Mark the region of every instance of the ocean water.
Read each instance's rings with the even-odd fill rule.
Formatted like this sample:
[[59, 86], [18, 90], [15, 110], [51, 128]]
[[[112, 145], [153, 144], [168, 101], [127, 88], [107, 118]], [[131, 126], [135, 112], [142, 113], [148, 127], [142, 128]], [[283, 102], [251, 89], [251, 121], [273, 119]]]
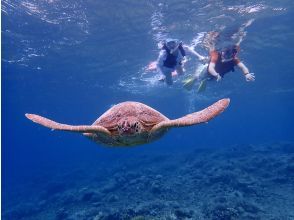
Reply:
[[[257, 1], [222, 1], [218, 0], [196, 1], [173, 0], [165, 1], [143, 1], [45, 0], [41, 1], [29, 0], [3, 0], [1, 9], [2, 21], [2, 126], [2, 219], [193, 219], [294, 219], [294, 137], [293, 132], [294, 112], [294, 68], [293, 57], [294, 35], [293, 23], [294, 15], [293, 1]], [[75, 124], [91, 124], [103, 113], [113, 105], [125, 101], [137, 101], [147, 104], [172, 119], [199, 110], [226, 96], [232, 100], [226, 111], [208, 123], [190, 127], [172, 129], [158, 141], [132, 148], [109, 148], [98, 145], [77, 134], [50, 130], [33, 123], [25, 118], [24, 113], [39, 114], [62, 123]], [[203, 37], [210, 31], [220, 32], [219, 46], [234, 42], [234, 36], [243, 36], [240, 58], [256, 77], [255, 82], [247, 83], [239, 70], [229, 74], [219, 83], [209, 83], [205, 92], [198, 95], [195, 90], [189, 92], [182, 88], [182, 80], [193, 73], [202, 64], [191, 56], [187, 62], [185, 75], [175, 79], [174, 85], [169, 87], [158, 81], [160, 74], [146, 71], [148, 64], [156, 59], [159, 51], [158, 44], [166, 38], [178, 38], [201, 54], [208, 55], [203, 45]]]

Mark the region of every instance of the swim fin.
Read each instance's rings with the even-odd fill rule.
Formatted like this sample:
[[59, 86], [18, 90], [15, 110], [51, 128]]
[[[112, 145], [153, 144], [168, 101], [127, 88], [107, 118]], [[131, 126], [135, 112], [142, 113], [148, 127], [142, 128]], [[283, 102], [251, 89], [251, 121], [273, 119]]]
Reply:
[[196, 81], [196, 77], [193, 77], [193, 76], [189, 78], [184, 80], [183, 83], [183, 87], [187, 90], [189, 91], [192, 90], [193, 87]]
[[207, 79], [203, 79], [200, 83], [197, 90], [197, 93], [200, 93], [205, 91], [207, 83]]

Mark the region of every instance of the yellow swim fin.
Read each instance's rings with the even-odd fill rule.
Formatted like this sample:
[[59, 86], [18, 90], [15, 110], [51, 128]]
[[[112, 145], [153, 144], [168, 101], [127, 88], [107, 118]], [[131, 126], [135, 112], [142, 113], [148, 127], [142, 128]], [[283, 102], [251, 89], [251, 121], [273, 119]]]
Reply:
[[186, 90], [190, 91], [193, 87], [196, 81], [196, 78], [195, 77], [191, 77], [189, 78], [184, 80], [183, 82], [183, 86]]
[[207, 79], [205, 79], [201, 81], [198, 87], [197, 92], [198, 93], [204, 92], [206, 88], [207, 83]]

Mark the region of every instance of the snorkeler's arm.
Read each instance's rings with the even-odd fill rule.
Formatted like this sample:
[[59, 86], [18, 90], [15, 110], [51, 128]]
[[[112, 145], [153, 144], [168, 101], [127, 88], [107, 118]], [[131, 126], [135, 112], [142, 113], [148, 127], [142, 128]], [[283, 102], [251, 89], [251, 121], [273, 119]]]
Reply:
[[164, 60], [165, 60], [167, 55], [165, 51], [163, 50], [161, 50], [158, 57], [157, 62], [157, 67], [160, 71], [161, 69], [162, 68], [164, 64]]
[[245, 77], [246, 81], [254, 81], [255, 79], [255, 77], [253, 73], [250, 73], [248, 68], [241, 62], [240, 61], [237, 65], [242, 71]]
[[183, 48], [188, 52], [192, 54], [198, 58], [199, 60], [204, 62], [208, 61], [209, 58], [201, 55], [193, 49], [190, 47], [186, 45], [183, 45]]
[[217, 71], [216, 73], [215, 67], [215, 63], [211, 62], [210, 61], [208, 68], [208, 73], [214, 77], [215, 77], [217, 81], [220, 81], [221, 79], [221, 77], [219, 73]]
[[161, 74], [163, 74], [162, 69], [163, 71], [162, 67], [163, 69], [164, 60], [165, 60], [167, 55], [165, 51], [163, 50], [162, 49], [159, 53], [156, 63], [157, 69]]
[[244, 75], [248, 74], [249, 72], [248, 68], [241, 62], [240, 61], [237, 65], [242, 71]]

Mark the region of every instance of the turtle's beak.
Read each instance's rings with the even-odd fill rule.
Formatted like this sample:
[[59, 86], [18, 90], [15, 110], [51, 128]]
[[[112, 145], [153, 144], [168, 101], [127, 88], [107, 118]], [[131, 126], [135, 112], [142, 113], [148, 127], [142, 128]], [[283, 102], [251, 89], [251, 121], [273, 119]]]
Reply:
[[128, 136], [137, 134], [140, 130], [139, 128], [139, 124], [136, 120], [136, 122], [130, 122], [126, 120], [127, 121], [124, 121], [120, 124], [118, 126], [118, 133], [122, 135], [128, 135]]

